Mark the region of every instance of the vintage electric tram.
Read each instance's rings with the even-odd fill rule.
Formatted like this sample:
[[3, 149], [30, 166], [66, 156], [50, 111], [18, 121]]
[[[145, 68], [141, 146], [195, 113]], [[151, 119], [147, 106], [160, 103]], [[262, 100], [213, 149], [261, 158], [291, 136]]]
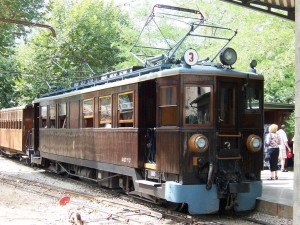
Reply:
[[[121, 188], [129, 194], [136, 195], [157, 202], [167, 203], [179, 209], [187, 203], [190, 214], [204, 214], [217, 212], [221, 207], [238, 211], [252, 210], [255, 206], [256, 198], [261, 196], [262, 186], [260, 174], [263, 163], [262, 143], [263, 135], [263, 76], [255, 72], [255, 61], [251, 61], [251, 70], [242, 72], [232, 69], [237, 57], [233, 49], [226, 46], [236, 34], [234, 30], [207, 22], [200, 11], [156, 4], [131, 51], [143, 63], [143, 67], [133, 67], [108, 73], [73, 83], [72, 87], [46, 94], [33, 101], [33, 139], [32, 143], [34, 152], [31, 156], [31, 162], [48, 166], [57, 172], [85, 178], [97, 181], [100, 185], [112, 188]], [[160, 47], [161, 42], [155, 42], [155, 48], [140, 44], [143, 40], [142, 35], [148, 25], [161, 16], [173, 19], [175, 14], [178, 23], [184, 20], [184, 25], [188, 25], [188, 30], [175, 45], [167, 37], [168, 48]], [[200, 50], [191, 46], [192, 42], [186, 40], [190, 37], [218, 39], [226, 42], [214, 58], [198, 59]], [[213, 28], [213, 35], [195, 33], [198, 28]], [[214, 35], [226, 31], [233, 35], [226, 38]], [[161, 50], [166, 52], [159, 55], [153, 55]], [[186, 48], [185, 41], [193, 48]], [[220, 56], [220, 62], [216, 62], [216, 56]], [[177, 57], [176, 53], [180, 53], [184, 56]], [[182, 46], [186, 49], [180, 52]]]

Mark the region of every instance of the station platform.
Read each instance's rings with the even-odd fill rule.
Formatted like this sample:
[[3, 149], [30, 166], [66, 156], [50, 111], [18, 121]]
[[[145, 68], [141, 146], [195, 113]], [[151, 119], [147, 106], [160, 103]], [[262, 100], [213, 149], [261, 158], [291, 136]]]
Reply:
[[267, 214], [284, 218], [293, 219], [293, 201], [294, 179], [294, 175], [293, 168], [288, 168], [288, 172], [284, 172], [278, 171], [278, 180], [267, 180], [270, 176], [270, 170], [263, 170], [261, 173], [261, 178], [263, 182], [263, 186], [262, 195], [257, 201], [257, 210]]

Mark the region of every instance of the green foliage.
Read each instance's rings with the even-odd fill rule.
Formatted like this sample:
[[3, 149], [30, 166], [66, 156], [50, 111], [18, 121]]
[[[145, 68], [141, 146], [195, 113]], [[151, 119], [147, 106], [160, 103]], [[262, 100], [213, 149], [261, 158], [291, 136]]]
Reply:
[[17, 70], [17, 68], [14, 57], [4, 57], [0, 56], [0, 85], [1, 89], [0, 94], [0, 108], [5, 108], [12, 107], [17, 105], [17, 102], [13, 101], [15, 100], [19, 92], [15, 92], [14, 87], [15, 83], [18, 79], [19, 78], [19, 74]]
[[[11, 19], [25, 21], [34, 22], [38, 22], [42, 21], [44, 15], [47, 11], [47, 7], [43, 0], [0, 0], [0, 18]], [[26, 33], [30, 32], [30, 28], [23, 25], [18, 25], [13, 23], [3, 22], [0, 21], [0, 55], [6, 55], [11, 54], [15, 45], [16, 38], [26, 37]]]
[[287, 134], [288, 137], [293, 138], [295, 133], [295, 112], [293, 112], [288, 119], [288, 120], [285, 121], [285, 126], [286, 126], [285, 130]]
[[[128, 41], [130, 30], [129, 24], [126, 15], [122, 14], [121, 11], [110, 3], [104, 3], [104, 1], [91, 1], [87, 0], [75, 1], [63, 1], [57, 0], [52, 2], [52, 11], [49, 17], [49, 21], [55, 28], [57, 34], [56, 38], [51, 37], [44, 31], [37, 32], [25, 43], [19, 48], [18, 55], [18, 59], [20, 63], [20, 70], [30, 74], [34, 77], [22, 77], [22, 81], [17, 84], [18, 89], [24, 98], [30, 100], [41, 94], [62, 86], [68, 87], [71, 82], [105, 72], [113, 70], [120, 67], [119, 64], [125, 65], [124, 62], [128, 56], [123, 53], [125, 49], [129, 49], [130, 42]], [[128, 33], [124, 32], [125, 29]]]

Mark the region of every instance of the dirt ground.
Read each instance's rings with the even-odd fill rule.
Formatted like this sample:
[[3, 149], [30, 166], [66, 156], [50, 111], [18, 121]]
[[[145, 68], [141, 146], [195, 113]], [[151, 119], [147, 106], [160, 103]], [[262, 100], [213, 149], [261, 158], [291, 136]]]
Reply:
[[[64, 224], [68, 224], [68, 214], [71, 206], [60, 206], [58, 199], [55, 199], [48, 196], [44, 196], [39, 194], [26, 191], [26, 186], [23, 190], [18, 187], [11, 186], [0, 181], [0, 225], [7, 225], [18, 224], [27, 225]], [[42, 170], [35, 168], [31, 168], [7, 159], [0, 157], [0, 177], [17, 176], [33, 177], [37, 180], [43, 180], [47, 178]]]

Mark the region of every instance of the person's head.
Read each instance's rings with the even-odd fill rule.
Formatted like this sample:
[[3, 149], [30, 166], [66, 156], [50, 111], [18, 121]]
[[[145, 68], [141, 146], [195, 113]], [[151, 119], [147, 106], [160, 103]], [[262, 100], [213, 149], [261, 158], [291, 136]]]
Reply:
[[281, 125], [281, 129], [285, 130], [283, 129], [285, 129], [285, 125], [283, 124]]
[[278, 129], [278, 125], [274, 124], [272, 124], [271, 126], [270, 124], [269, 131], [271, 133], [276, 133]]

